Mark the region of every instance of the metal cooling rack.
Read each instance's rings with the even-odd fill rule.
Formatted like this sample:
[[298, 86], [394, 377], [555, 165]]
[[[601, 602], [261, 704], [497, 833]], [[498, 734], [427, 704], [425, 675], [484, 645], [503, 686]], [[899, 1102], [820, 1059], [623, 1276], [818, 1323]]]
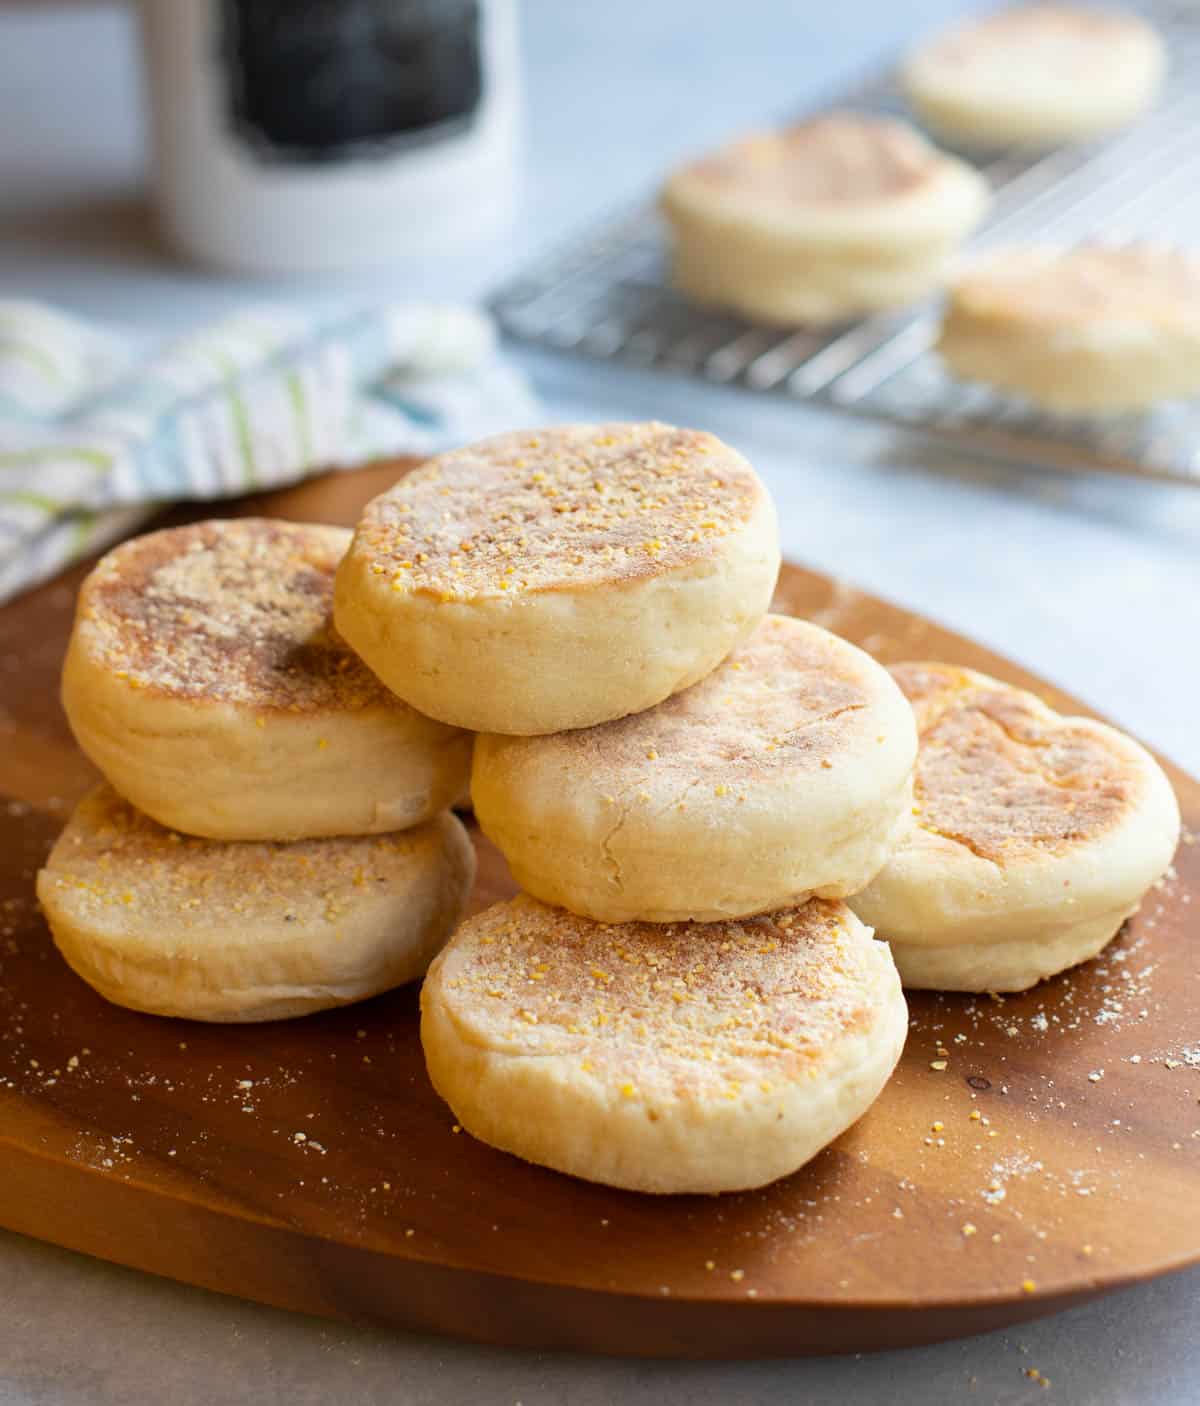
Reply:
[[[1022, 401], [950, 379], [931, 350], [939, 319], [933, 302], [821, 331], [770, 328], [689, 304], [669, 287], [664, 232], [652, 203], [646, 202], [552, 252], [495, 293], [490, 304], [503, 330], [519, 340], [588, 357], [663, 369], [831, 408], [924, 432], [962, 448], [1036, 466], [1103, 471], [1200, 486], [1200, 402], [1171, 404], [1146, 415], [1102, 419], [1041, 413]], [[1104, 143], [1056, 149], [1047, 154], [1000, 153], [979, 164], [994, 190], [991, 215], [968, 246], [975, 251], [1008, 242], [1148, 239], [1171, 244], [1200, 244], [1200, 4], [1152, 0], [1137, 7], [1165, 33], [1171, 58], [1171, 76], [1157, 108], [1128, 131]], [[828, 103], [880, 112], [907, 113], [891, 71]]]

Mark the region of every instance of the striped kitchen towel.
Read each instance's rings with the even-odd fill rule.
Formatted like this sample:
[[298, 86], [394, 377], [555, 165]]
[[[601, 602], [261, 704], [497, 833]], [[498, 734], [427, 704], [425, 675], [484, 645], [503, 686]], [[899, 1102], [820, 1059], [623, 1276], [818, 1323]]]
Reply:
[[347, 467], [377, 454], [425, 453], [492, 432], [538, 421], [537, 404], [523, 379], [497, 357], [492, 326], [483, 315], [464, 307], [401, 306], [319, 315], [274, 306], [246, 309], [140, 360], [130, 353], [128, 340], [35, 302], [0, 301], [0, 602], [54, 574], [81, 556], [108, 546], [171, 501], [215, 499], [283, 485], [330, 467]]

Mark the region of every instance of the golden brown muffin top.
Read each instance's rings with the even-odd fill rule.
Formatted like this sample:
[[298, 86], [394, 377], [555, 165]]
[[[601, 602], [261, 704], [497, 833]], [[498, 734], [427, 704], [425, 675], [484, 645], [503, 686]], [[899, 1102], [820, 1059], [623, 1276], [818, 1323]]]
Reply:
[[850, 112], [833, 112], [778, 130], [750, 134], [684, 168], [676, 178], [763, 197], [791, 206], [867, 203], [906, 194], [931, 181], [948, 160], [908, 124], [894, 119]]
[[39, 895], [77, 924], [108, 930], [145, 930], [157, 925], [167, 946], [173, 933], [219, 929], [226, 933], [245, 930], [254, 941], [263, 927], [308, 931], [337, 923], [365, 900], [401, 889], [437, 860], [445, 844], [444, 827], [459, 824], [450, 815], [394, 834], [288, 842], [226, 842], [190, 837], [164, 827], [138, 811], [104, 783], [80, 802], [51, 852], [39, 880]]
[[[546, 773], [559, 774], [570, 788], [602, 789], [613, 806], [642, 799], [648, 806], [712, 804], [714, 796], [733, 806], [746, 799], [757, 782], [791, 776], [800, 784], [815, 773], [835, 770], [839, 762], [897, 740], [880, 722], [880, 695], [894, 694], [882, 670], [858, 650], [814, 624], [784, 616], [768, 615], [739, 647], [705, 679], [648, 710], [607, 723], [543, 737], [488, 739], [519, 767], [526, 757]], [[911, 736], [911, 725], [898, 695], [894, 713]]]
[[951, 290], [950, 315], [1029, 324], [1053, 329], [1116, 323], [1180, 329], [1200, 338], [1200, 258], [1185, 252], [1138, 243], [1114, 247], [1086, 244], [1062, 251], [1040, 248], [1012, 249], [993, 256], [961, 274]]
[[675, 1096], [736, 1097], [812, 1074], [842, 1037], [871, 1028], [879, 1012], [879, 948], [843, 904], [822, 900], [739, 922], [603, 925], [521, 895], [484, 911], [461, 926], [440, 960], [440, 984], [446, 1011], [465, 1040], [516, 1055], [575, 1055], [581, 1072], [611, 1086], [617, 1097], [646, 1100]]
[[76, 616], [76, 641], [91, 658], [133, 687], [180, 699], [214, 701], [302, 713], [360, 708], [372, 704], [404, 709], [339, 637], [331, 621], [334, 572], [351, 538], [343, 528], [248, 518], [210, 521], [140, 536], [117, 547], [102, 559], [81, 587]]
[[1142, 783], [1136, 766], [1112, 741], [1116, 734], [1088, 720], [1063, 718], [1032, 695], [972, 671], [931, 663], [902, 663], [890, 670], [914, 706], [920, 739], [914, 790], [914, 815], [920, 828], [962, 845], [981, 858], [1003, 866], [1091, 842], [1118, 823], [1135, 802]]
[[654, 423], [567, 426], [505, 434], [433, 458], [369, 504], [356, 531], [352, 554], [399, 593], [421, 593], [445, 600], [583, 588], [656, 576], [712, 557], [717, 541], [741, 530], [763, 503], [765, 491], [747, 461], [711, 434]]

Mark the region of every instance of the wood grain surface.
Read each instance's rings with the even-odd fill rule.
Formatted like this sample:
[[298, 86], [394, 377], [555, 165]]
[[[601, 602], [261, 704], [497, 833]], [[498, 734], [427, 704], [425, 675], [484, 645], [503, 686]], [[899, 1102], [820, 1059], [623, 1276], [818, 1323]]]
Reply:
[[[73, 746], [57, 703], [57, 677], [81, 569], [0, 610], [0, 1224], [107, 1259], [235, 1295], [317, 1314], [404, 1324], [500, 1343], [651, 1355], [742, 1356], [859, 1350], [921, 1343], [1014, 1323], [1200, 1259], [1200, 847], [1184, 842], [1172, 875], [1100, 960], [1016, 998], [913, 997], [911, 1038], [896, 1076], [868, 1116], [800, 1173], [762, 1191], [719, 1198], [651, 1198], [590, 1185], [520, 1163], [461, 1134], [423, 1074], [413, 989], [300, 1021], [238, 1028], [165, 1021], [108, 1006], [59, 960], [33, 898], [33, 877], [70, 808], [95, 775]], [[972, 643], [828, 579], [785, 566], [776, 605], [832, 628], [886, 660], [941, 657], [1032, 687], [1060, 708], [1069, 701]], [[224, 508], [346, 523], [399, 472], [392, 463]], [[481, 841], [477, 908], [513, 890], [501, 859]], [[1200, 785], [1171, 769], [1189, 832], [1200, 827]]]

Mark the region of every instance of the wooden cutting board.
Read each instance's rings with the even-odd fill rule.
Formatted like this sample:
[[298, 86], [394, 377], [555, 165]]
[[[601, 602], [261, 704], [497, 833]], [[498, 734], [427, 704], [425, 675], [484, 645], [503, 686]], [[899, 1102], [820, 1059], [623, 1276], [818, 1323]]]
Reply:
[[[106, 1005], [59, 960], [33, 900], [33, 877], [71, 806], [95, 776], [74, 748], [56, 702], [58, 673], [80, 570], [0, 611], [0, 1224], [93, 1255], [227, 1293], [316, 1314], [414, 1326], [504, 1344], [651, 1355], [744, 1356], [859, 1350], [917, 1344], [1011, 1324], [1200, 1260], [1200, 846], [1182, 845], [1177, 869], [1102, 959], [1014, 999], [913, 996], [911, 1039], [895, 1077], [869, 1115], [800, 1173], [763, 1191], [718, 1198], [653, 1198], [596, 1187], [520, 1163], [461, 1134], [424, 1077], [413, 989], [301, 1021], [238, 1028], [169, 1022]], [[1070, 708], [1078, 706], [972, 643], [824, 577], [785, 566], [776, 605], [830, 627], [884, 659], [939, 658], [987, 670]], [[395, 464], [333, 477], [230, 509], [346, 523], [397, 473]], [[513, 891], [502, 860], [482, 841], [476, 908]], [[1200, 829], [1200, 785], [1170, 768], [1189, 830]]]

